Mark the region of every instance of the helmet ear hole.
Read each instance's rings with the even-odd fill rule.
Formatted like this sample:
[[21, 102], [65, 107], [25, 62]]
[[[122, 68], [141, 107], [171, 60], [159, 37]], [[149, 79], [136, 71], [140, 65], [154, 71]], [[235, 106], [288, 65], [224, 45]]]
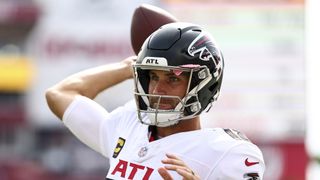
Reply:
[[[199, 97], [201, 102], [202, 102], [202, 110], [205, 110], [209, 104], [215, 101], [214, 96], [217, 92], [219, 89], [219, 82], [217, 82], [213, 83], [211, 86], [210, 85], [206, 91], [205, 96], [203, 96]], [[211, 98], [208, 98], [209, 97]]]

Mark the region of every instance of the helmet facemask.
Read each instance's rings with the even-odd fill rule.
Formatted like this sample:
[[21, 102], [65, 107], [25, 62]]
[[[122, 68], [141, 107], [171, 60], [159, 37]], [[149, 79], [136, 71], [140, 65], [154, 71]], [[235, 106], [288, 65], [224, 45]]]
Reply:
[[[181, 120], [191, 119], [197, 116], [201, 113], [202, 109], [201, 104], [199, 101], [197, 93], [212, 79], [209, 69], [205, 66], [193, 65], [184, 65], [180, 67], [174, 66], [162, 66], [139, 65], [135, 64], [134, 67], [135, 79], [134, 77], [135, 85], [135, 91], [134, 93], [137, 105], [138, 117], [141, 123], [154, 126], [163, 127], [170, 126], [176, 124]], [[148, 91], [150, 79], [149, 74], [150, 70], [155, 70], [170, 71], [179, 76], [179, 75], [183, 73], [188, 74], [188, 84], [186, 90], [185, 96], [181, 98], [179, 96], [151, 94]], [[171, 105], [169, 109], [160, 104], [164, 102]]]

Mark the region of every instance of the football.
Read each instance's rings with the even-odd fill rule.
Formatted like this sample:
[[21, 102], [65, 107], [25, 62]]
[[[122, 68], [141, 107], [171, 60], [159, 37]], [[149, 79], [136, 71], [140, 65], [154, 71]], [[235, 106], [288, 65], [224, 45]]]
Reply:
[[134, 51], [136, 55], [139, 53], [141, 47], [148, 36], [163, 25], [174, 22], [178, 22], [177, 18], [165, 10], [155, 6], [147, 4], [143, 4], [138, 7], [135, 10], [132, 17], [131, 26], [131, 44]]

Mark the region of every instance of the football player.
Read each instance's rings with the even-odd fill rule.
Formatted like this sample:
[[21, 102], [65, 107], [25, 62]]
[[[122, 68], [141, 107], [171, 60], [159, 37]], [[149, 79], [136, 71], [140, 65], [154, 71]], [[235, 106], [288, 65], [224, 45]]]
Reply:
[[[200, 119], [200, 114], [210, 108], [212, 103], [218, 99], [223, 76], [224, 64], [222, 53], [211, 35], [200, 26], [192, 24], [179, 22], [165, 25], [149, 36], [143, 45], [137, 57], [130, 57], [119, 63], [101, 66], [80, 72], [69, 77], [47, 90], [46, 96], [49, 107], [81, 141], [110, 160], [110, 167], [106, 179], [213, 179], [262, 179], [265, 167], [263, 156], [259, 148], [248, 140], [244, 135], [234, 129], [210, 128], [201, 128]], [[108, 112], [93, 100], [102, 91], [130, 78], [134, 78], [134, 95], [135, 99], [112, 111]]]

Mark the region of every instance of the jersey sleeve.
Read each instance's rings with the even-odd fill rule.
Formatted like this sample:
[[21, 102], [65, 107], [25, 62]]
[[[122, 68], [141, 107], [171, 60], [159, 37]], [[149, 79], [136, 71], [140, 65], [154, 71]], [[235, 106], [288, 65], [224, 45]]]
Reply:
[[207, 179], [220, 179], [241, 180], [239, 179], [248, 180], [259, 180], [263, 179], [263, 175], [265, 170], [265, 165], [262, 154], [259, 148], [255, 145], [250, 142], [243, 141], [231, 148], [219, 162], [213, 172], [210, 173], [210, 177]]
[[68, 129], [82, 142], [94, 150], [106, 157], [110, 157], [110, 149], [113, 149], [116, 143], [117, 139], [116, 134], [120, 131], [126, 130], [129, 122], [138, 122], [131, 119], [136, 119], [134, 101], [130, 101], [123, 106], [117, 108], [111, 112], [109, 112], [96, 102], [95, 101], [83, 96], [77, 96], [73, 102], [69, 106], [66, 110], [63, 116], [63, 122]]
[[100, 143], [100, 138], [101, 126], [104, 121], [109, 117], [109, 113], [101, 106], [94, 101], [88, 98], [81, 96], [77, 96], [73, 102], [69, 106], [66, 110], [63, 116], [63, 122], [68, 129], [81, 141], [88, 146], [99, 153], [103, 154]]

